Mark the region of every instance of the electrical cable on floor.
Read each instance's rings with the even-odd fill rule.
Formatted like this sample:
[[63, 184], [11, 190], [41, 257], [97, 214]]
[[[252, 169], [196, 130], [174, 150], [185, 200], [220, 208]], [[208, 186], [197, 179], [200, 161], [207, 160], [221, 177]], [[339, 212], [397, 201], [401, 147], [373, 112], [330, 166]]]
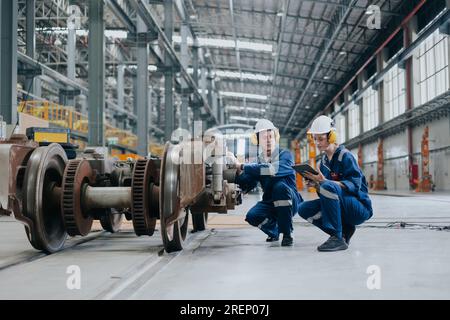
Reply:
[[395, 229], [425, 229], [439, 231], [450, 231], [450, 225], [447, 225], [441, 226], [433, 224], [415, 223], [411, 223], [400, 221], [396, 221], [394, 222], [388, 223], [388, 224], [384, 226], [366, 225], [359, 226], [358, 228], [374, 228]]
[[[423, 230], [446, 231], [450, 231], [450, 225], [437, 225], [433, 224], [415, 223], [411, 223], [400, 221], [394, 221], [396, 222], [391, 222], [384, 225], [365, 224], [357, 226], [358, 229], [368, 228], [375, 229], [400, 229], [419, 230]], [[301, 222], [300, 225], [302, 226], [313, 227], [314, 225], [309, 223]], [[442, 223], [449, 223], [446, 221]], [[432, 222], [435, 223], [440, 223], [438, 222]]]

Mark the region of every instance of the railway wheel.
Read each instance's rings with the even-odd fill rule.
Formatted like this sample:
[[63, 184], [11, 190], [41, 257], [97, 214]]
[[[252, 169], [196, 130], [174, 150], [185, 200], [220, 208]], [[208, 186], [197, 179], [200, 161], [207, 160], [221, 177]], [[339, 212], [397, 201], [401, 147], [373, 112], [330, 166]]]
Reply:
[[65, 167], [68, 160], [65, 152], [61, 146], [57, 144], [52, 144], [47, 147], [38, 147], [32, 154], [28, 162], [25, 172], [23, 200], [23, 213], [34, 222], [34, 227], [33, 234], [27, 227], [26, 230], [29, 241], [34, 248], [49, 253], [53, 253], [62, 249], [66, 240], [67, 235], [62, 216], [60, 201], [61, 188]]
[[167, 142], [165, 149], [160, 174], [160, 215], [161, 233], [164, 247], [167, 252], [179, 251], [183, 249], [183, 245], [186, 238], [187, 233], [189, 216], [187, 208], [181, 208], [180, 201], [180, 168], [178, 160], [179, 158], [179, 148]]

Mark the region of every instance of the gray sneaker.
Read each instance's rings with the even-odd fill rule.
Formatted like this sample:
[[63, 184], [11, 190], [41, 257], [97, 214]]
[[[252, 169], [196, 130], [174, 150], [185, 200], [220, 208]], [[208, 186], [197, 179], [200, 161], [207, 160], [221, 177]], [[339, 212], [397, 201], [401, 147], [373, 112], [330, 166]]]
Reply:
[[344, 240], [335, 236], [331, 236], [328, 240], [318, 247], [318, 251], [325, 252], [330, 252], [342, 250], [347, 250], [348, 246]]

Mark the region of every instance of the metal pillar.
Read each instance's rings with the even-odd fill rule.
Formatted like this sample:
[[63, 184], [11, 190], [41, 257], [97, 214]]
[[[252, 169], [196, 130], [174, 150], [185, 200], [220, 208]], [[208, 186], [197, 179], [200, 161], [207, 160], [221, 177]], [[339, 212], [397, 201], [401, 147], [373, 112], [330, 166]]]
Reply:
[[[199, 69], [199, 48], [198, 39], [194, 39], [194, 45], [192, 48], [192, 52], [193, 58], [192, 56], [193, 72], [193, 78], [194, 82], [198, 88], [199, 82], [199, 75], [198, 77]], [[194, 95], [193, 108], [193, 120], [196, 121], [200, 121], [201, 112], [197, 96]]]
[[[207, 76], [207, 88], [208, 92], [207, 93], [207, 98], [208, 104], [209, 106], [213, 107], [213, 79], [212, 74], [210, 69], [208, 69]], [[213, 109], [212, 111], [214, 115], [215, 114], [214, 112], [215, 110]]]
[[[376, 179], [374, 187], [375, 190], [385, 190], [384, 164], [384, 149], [383, 145], [384, 139], [379, 137], [378, 141], [377, 154], [377, 164]], [[379, 125], [383, 124], [385, 119], [384, 112], [384, 82], [381, 82], [378, 87], [378, 95], [379, 117]], [[386, 62], [387, 52], [384, 48], [376, 57], [376, 68], [377, 73], [381, 72], [384, 68], [385, 60]]]
[[124, 95], [125, 87], [124, 83], [125, 79], [125, 67], [124, 65], [120, 65], [118, 66], [117, 75], [117, 102], [118, 106], [122, 109], [125, 109], [125, 99]]
[[7, 124], [15, 124], [17, 120], [17, 19], [18, 13], [17, 0], [13, 0], [9, 1], [0, 1], [0, 76], [0, 113]]
[[[173, 67], [173, 62], [171, 59], [169, 54], [165, 52], [165, 77], [165, 140], [170, 142], [172, 134], [174, 130], [174, 116], [173, 93], [173, 84], [174, 80]], [[164, 3], [164, 31], [167, 38], [172, 43], [173, 29], [173, 0], [165, 0]]]
[[[142, 156], [148, 156], [148, 78], [148, 65], [149, 49], [147, 41], [138, 42], [137, 55], [137, 85], [136, 89], [137, 97], [136, 95], [137, 119], [138, 154]], [[137, 29], [138, 33], [147, 33], [147, 26], [140, 16], [137, 17]]]
[[75, 59], [76, 47], [76, 31], [73, 27], [68, 29], [67, 50], [67, 77], [72, 80], [75, 80], [76, 76], [76, 63]]
[[[360, 119], [359, 128], [359, 133], [360, 135], [364, 133], [365, 128], [364, 127], [364, 105], [363, 98], [362, 98], [357, 102], [359, 105], [359, 121]], [[363, 87], [365, 83], [365, 81], [367, 77], [367, 71], [366, 73], [365, 71], [358, 75], [357, 80], [358, 86], [358, 90], [361, 90]]]
[[[414, 83], [413, 74], [412, 57], [409, 57], [405, 62], [405, 84], [406, 112], [412, 109], [414, 104], [413, 99], [413, 87]], [[410, 189], [414, 189], [414, 182], [412, 182], [413, 170], [414, 159], [413, 158], [413, 130], [411, 125], [407, 125], [407, 135], [408, 157], [409, 178], [410, 184]], [[413, 25], [411, 21], [403, 27], [403, 32], [404, 48], [408, 48], [411, 44], [412, 38], [412, 31]]]
[[105, 81], [105, 45], [104, 32], [105, 28], [103, 16], [104, 10], [104, 5], [103, 1], [91, 0], [89, 2], [89, 144], [93, 146], [103, 146], [105, 142], [104, 139], [104, 119], [105, 91], [104, 87]]
[[[379, 118], [378, 125], [381, 125], [385, 120], [384, 112], [385, 114], [384, 101], [384, 82], [380, 82], [377, 89], [378, 93], [378, 114]], [[384, 49], [377, 55], [376, 60], [377, 58], [376, 65], [377, 73], [381, 72], [384, 68], [385, 63], [387, 55], [387, 53], [386, 49]]]
[[[180, 125], [182, 129], [188, 130], [189, 126], [188, 121], [188, 116], [189, 96], [186, 91], [189, 89], [187, 82], [182, 78], [181, 85], [182, 91], [183, 91], [181, 99], [181, 118]], [[187, 39], [188, 37], [189, 29], [187, 24], [183, 23], [181, 26], [181, 63], [183, 68], [187, 69], [189, 62], [189, 56]]]
[[206, 101], [207, 100], [207, 96], [206, 92], [207, 88], [207, 70], [203, 65], [201, 68], [201, 78], [200, 82], [201, 92], [202, 95], [204, 100]]
[[[26, 3], [26, 55], [35, 60], [36, 43], [35, 30], [35, 0], [27, 0]], [[34, 76], [27, 76], [25, 82], [25, 86], [24, 90], [29, 93], [33, 94], [35, 93], [34, 82]]]
[[[150, 136], [152, 136], [152, 123], [153, 115], [155, 111], [155, 105], [154, 92], [152, 86], [148, 87], [148, 113], [147, 124], [149, 136], [149, 141], [148, 141], [150, 144]], [[149, 153], [150, 155], [150, 151], [149, 149]]]
[[222, 97], [219, 97], [219, 106], [220, 120], [220, 124], [223, 125], [226, 123], [225, 114], [225, 106], [224, 106]]

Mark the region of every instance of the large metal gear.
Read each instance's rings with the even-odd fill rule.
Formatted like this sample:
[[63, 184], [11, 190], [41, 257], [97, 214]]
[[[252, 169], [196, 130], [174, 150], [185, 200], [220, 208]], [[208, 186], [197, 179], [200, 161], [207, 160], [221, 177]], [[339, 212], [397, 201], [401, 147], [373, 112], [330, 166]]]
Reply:
[[93, 218], [83, 209], [82, 201], [83, 187], [88, 185], [92, 185], [95, 181], [95, 174], [87, 160], [71, 160], [67, 165], [64, 174], [61, 197], [61, 210], [63, 214], [65, 226], [68, 234], [71, 236], [75, 236], [79, 235], [84, 236], [88, 234], [91, 230], [93, 222]]
[[132, 187], [132, 217], [133, 225], [136, 235], [140, 236], [143, 235], [153, 235], [155, 228], [157, 218], [151, 214], [152, 206], [155, 206], [155, 204], [152, 205], [152, 195], [155, 191], [151, 180], [152, 174], [150, 161], [146, 160], [138, 160], [135, 165], [133, 174]]
[[26, 217], [30, 218], [34, 224], [33, 232], [26, 228], [28, 238], [33, 247], [38, 250], [42, 250], [48, 253], [53, 253], [62, 249], [66, 240], [67, 236], [62, 217], [60, 205], [60, 195], [64, 169], [68, 159], [64, 150], [59, 144], [52, 144], [47, 147], [40, 147], [33, 151], [26, 168], [23, 189], [23, 211]]
[[189, 215], [187, 214], [188, 210], [181, 207], [180, 190], [180, 167], [178, 163], [179, 159], [179, 148], [167, 142], [165, 149], [160, 175], [160, 213], [161, 233], [165, 250], [168, 252], [178, 251], [183, 249], [183, 244], [187, 234]]

